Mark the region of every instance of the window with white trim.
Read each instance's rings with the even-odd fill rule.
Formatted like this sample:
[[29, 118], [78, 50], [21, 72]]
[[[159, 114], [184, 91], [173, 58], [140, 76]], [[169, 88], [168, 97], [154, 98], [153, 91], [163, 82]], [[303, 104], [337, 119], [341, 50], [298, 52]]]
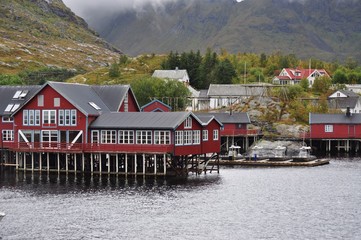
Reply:
[[170, 131], [155, 131], [154, 134], [154, 144], [163, 144], [167, 145], [170, 144]]
[[183, 145], [183, 131], [176, 131], [175, 134], [175, 145]]
[[121, 144], [134, 144], [134, 131], [130, 130], [119, 130], [118, 135], [118, 143]]
[[202, 139], [204, 141], [208, 141], [208, 130], [203, 130], [203, 134]]
[[187, 117], [187, 118], [184, 123], [184, 128], [192, 128], [192, 118], [191, 117]]
[[35, 124], [36, 126], [40, 126], [40, 110], [35, 110]]
[[136, 131], [136, 134], [137, 144], [152, 144], [152, 131]]
[[5, 141], [13, 141], [14, 139], [14, 134], [13, 130], [2, 130], [2, 140]]
[[192, 134], [193, 133], [190, 129], [189, 131], [184, 131], [184, 145], [191, 145], [193, 143]]
[[58, 124], [59, 126], [63, 126], [64, 124], [64, 110], [59, 110], [58, 113]]
[[194, 131], [193, 132], [193, 144], [200, 144], [200, 130], [196, 130]]
[[37, 97], [38, 103], [38, 107], [43, 107], [44, 105], [44, 95], [38, 95]]
[[70, 110], [65, 110], [65, 125], [68, 126], [70, 125]]
[[72, 109], [71, 112], [71, 124], [72, 126], [76, 126], [77, 124], [77, 113], [76, 109]]
[[43, 143], [58, 142], [58, 131], [54, 130], [43, 130], [42, 133], [42, 141]]
[[28, 117], [29, 113], [28, 115], [28, 110], [23, 110], [23, 125], [26, 126], [30, 123], [28, 121], [29, 115]]
[[99, 131], [97, 130], [92, 130], [91, 133], [91, 143], [94, 143], [98, 144], [99, 142]]
[[115, 144], [116, 142], [116, 131], [114, 130], [102, 130], [101, 133], [101, 143], [104, 144]]
[[333, 125], [325, 125], [325, 132], [333, 132]]
[[217, 130], [213, 130], [213, 140], [218, 140], [219, 138], [219, 131]]
[[54, 107], [60, 107], [60, 98], [54, 98]]
[[42, 121], [43, 125], [55, 125], [56, 123], [56, 110], [43, 110], [43, 117]]
[[14, 121], [13, 117], [5, 116], [2, 117], [2, 122], [5, 123], [9, 123]]
[[30, 126], [34, 126], [35, 122], [35, 115], [34, 110], [29, 110], [29, 124]]

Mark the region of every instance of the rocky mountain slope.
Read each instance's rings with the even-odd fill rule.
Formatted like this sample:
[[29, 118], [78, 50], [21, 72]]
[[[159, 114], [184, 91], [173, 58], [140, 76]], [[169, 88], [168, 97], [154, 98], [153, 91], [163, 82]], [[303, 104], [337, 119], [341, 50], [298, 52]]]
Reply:
[[107, 40], [131, 55], [135, 55], [143, 53], [166, 53], [172, 50], [180, 52], [199, 49], [204, 51], [208, 47], [217, 50], [223, 48], [232, 53], [242, 52], [271, 53], [279, 51], [285, 54], [293, 53], [303, 58], [311, 57], [331, 61], [335, 60], [340, 61], [350, 56], [361, 61], [361, 5], [359, 0], [245, 0], [241, 2], [234, 0], [205, 0], [199, 1], [177, 0], [175, 1], [167, 1], [165, 5], [155, 7], [150, 4], [139, 9], [120, 10], [111, 14], [93, 9], [88, 9], [87, 22]]
[[120, 51], [115, 48], [97, 36], [95, 32], [89, 29], [87, 23], [81, 18], [77, 16], [68, 8], [64, 4], [61, 0], [1, 0], [0, 5], [0, 73], [5, 74], [13, 74], [26, 69], [32, 70], [44, 67], [54, 66], [63, 68], [89, 70], [112, 63], [114, 58], [118, 60]]

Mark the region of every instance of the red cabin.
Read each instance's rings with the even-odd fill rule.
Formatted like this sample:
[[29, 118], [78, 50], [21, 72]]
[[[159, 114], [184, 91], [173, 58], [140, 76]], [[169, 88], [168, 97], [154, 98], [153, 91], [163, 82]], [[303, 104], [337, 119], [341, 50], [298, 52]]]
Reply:
[[158, 100], [153, 100], [153, 101], [145, 105], [141, 108], [142, 112], [171, 112], [172, 108], [168, 105]]

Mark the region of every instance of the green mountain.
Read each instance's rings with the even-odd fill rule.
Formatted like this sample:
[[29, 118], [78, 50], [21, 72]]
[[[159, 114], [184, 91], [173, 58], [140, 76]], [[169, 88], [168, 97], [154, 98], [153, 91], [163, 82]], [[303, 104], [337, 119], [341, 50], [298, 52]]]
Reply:
[[56, 67], [81, 70], [91, 70], [101, 66], [105, 66], [119, 58], [120, 51], [115, 48], [99, 37], [94, 31], [89, 29], [87, 23], [81, 18], [77, 16], [68, 8], [64, 4], [61, 0], [1, 0], [0, 5], [0, 74], [14, 74], [26, 69], [29, 70], [34, 70], [46, 67]]
[[336, 60], [341, 61], [348, 57], [352, 57], [361, 61], [361, 5], [359, 0], [245, 0], [241, 2], [234, 0], [179, 0], [175, 1], [169, 1], [162, 7], [155, 7], [150, 4], [139, 9], [122, 10], [112, 15], [108, 12], [94, 11], [89, 10], [86, 19], [90, 26], [108, 41], [123, 50], [126, 54], [135, 55], [146, 53], [167, 53], [172, 50], [180, 52], [199, 49], [203, 51], [208, 47], [217, 50], [224, 49], [232, 53], [244, 52], [265, 53], [274, 53], [279, 51], [284, 54], [293, 53], [302, 58], [317, 58], [330, 61]]

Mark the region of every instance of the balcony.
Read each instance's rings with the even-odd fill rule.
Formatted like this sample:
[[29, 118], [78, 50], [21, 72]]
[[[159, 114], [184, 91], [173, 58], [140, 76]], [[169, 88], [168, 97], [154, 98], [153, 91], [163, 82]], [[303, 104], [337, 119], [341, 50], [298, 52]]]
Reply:
[[260, 134], [260, 130], [256, 129], [224, 129], [222, 130], [221, 131], [221, 136], [255, 136]]

